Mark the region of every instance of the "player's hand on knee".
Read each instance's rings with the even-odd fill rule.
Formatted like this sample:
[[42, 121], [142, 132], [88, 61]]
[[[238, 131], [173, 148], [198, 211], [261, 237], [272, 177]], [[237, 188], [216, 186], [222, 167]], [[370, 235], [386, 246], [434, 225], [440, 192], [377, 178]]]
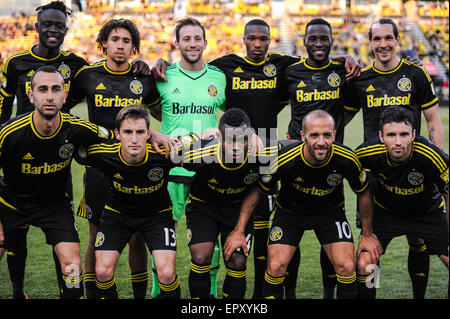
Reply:
[[380, 243], [376, 235], [372, 233], [368, 235], [362, 235], [359, 243], [356, 256], [359, 257], [359, 256], [362, 251], [366, 251], [369, 255], [372, 263], [374, 264], [377, 263], [382, 253], [382, 248]]
[[225, 259], [225, 260], [229, 260], [230, 256], [234, 253], [233, 252], [239, 248], [242, 248], [245, 256], [248, 256], [248, 249], [246, 239], [244, 234], [234, 231], [230, 233], [225, 242], [223, 252]]

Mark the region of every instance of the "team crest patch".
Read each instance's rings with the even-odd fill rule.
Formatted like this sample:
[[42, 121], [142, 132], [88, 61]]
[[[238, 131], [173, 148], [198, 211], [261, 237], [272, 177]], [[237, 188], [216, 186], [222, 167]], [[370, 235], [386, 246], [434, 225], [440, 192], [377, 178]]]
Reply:
[[413, 185], [417, 185], [415, 186], [422, 184], [424, 180], [424, 175], [420, 173], [416, 172], [412, 172], [408, 174], [408, 181]]
[[148, 174], [149, 179], [152, 181], [156, 181], [160, 180], [163, 176], [164, 171], [163, 170], [161, 167], [157, 167], [152, 169], [151, 169]]
[[99, 247], [100, 246], [104, 243], [105, 237], [103, 233], [102, 232], [98, 232], [96, 238], [95, 243], [95, 247]]
[[216, 97], [218, 93], [218, 91], [217, 87], [213, 84], [212, 84], [208, 86], [207, 90], [209, 95], [213, 97]]
[[59, 154], [61, 158], [66, 159], [73, 155], [74, 145], [69, 143], [64, 145], [59, 149]]
[[269, 64], [264, 66], [263, 71], [264, 74], [269, 77], [274, 77], [277, 73], [276, 68], [273, 64]]
[[108, 130], [105, 128], [101, 126], [98, 126], [98, 136], [102, 138], [107, 138], [109, 134]]
[[398, 82], [397, 85], [398, 89], [399, 89], [404, 92], [406, 92], [410, 91], [412, 85], [410, 79], [406, 77], [402, 77]]
[[251, 173], [247, 175], [244, 179], [244, 183], [248, 185], [248, 184], [252, 184], [252, 183], [256, 182], [256, 181], [258, 178], [259, 174], [257, 173]]
[[64, 63], [62, 63], [58, 68], [58, 70], [61, 74], [65, 80], [69, 78], [70, 78], [71, 72], [71, 70], [69, 66]]
[[192, 238], [192, 232], [188, 227], [187, 230], [187, 243], [191, 243], [190, 242]]
[[327, 181], [329, 185], [334, 187], [338, 185], [339, 185], [342, 180], [342, 175], [338, 174], [331, 174], [327, 177]]
[[447, 184], [448, 184], [449, 180], [449, 168], [447, 168], [440, 176], [443, 181]]
[[143, 91], [143, 87], [142, 83], [138, 80], [133, 80], [130, 84], [130, 89], [132, 93], [137, 94], [141, 94]]
[[329, 85], [333, 87], [337, 87], [339, 86], [341, 82], [341, 78], [340, 77], [337, 73], [333, 71], [328, 77], [327, 80]]
[[283, 231], [280, 227], [276, 226], [277, 227], [272, 228], [270, 235], [270, 240], [273, 241], [277, 241], [281, 239], [283, 235]]

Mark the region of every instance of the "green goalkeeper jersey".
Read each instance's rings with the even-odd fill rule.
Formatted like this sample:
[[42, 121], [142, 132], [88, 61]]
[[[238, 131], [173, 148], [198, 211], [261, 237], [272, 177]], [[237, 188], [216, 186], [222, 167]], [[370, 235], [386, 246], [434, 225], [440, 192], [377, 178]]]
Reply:
[[[189, 71], [182, 68], [178, 62], [166, 68], [165, 76], [168, 82], [157, 82], [157, 88], [161, 97], [161, 105], [162, 113], [161, 132], [173, 136], [180, 136], [189, 133], [194, 133], [198, 134], [207, 129], [218, 127], [217, 114], [217, 109], [225, 110], [225, 100], [226, 78], [224, 73], [219, 69], [206, 63], [204, 69], [200, 71]], [[171, 175], [186, 176], [192, 176], [195, 174], [183, 168], [175, 168], [171, 170]]]

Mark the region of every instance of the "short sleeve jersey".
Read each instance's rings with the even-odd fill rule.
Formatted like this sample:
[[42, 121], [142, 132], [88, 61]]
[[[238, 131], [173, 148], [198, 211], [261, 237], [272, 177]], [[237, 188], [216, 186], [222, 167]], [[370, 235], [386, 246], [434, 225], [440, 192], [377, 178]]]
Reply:
[[408, 161], [400, 165], [395, 165], [389, 158], [385, 145], [380, 141], [379, 137], [375, 137], [357, 147], [355, 151], [364, 168], [369, 169], [373, 175], [377, 178], [377, 189], [374, 195], [374, 201], [376, 205], [391, 211], [397, 214], [409, 215], [424, 214], [433, 209], [443, 207], [443, 201], [439, 193], [448, 194], [449, 159], [448, 155], [425, 138], [421, 136], [417, 136], [413, 143], [411, 156]]
[[[180, 136], [191, 133], [199, 133], [210, 128], [215, 128], [218, 126], [217, 115], [217, 109], [224, 109], [225, 101], [226, 78], [223, 72], [219, 69], [206, 63], [204, 69], [200, 71], [189, 71], [182, 69], [179, 62], [167, 67], [165, 75], [167, 82], [157, 82], [157, 88], [161, 97], [161, 106], [162, 112], [161, 133], [176, 136]], [[172, 170], [171, 175], [188, 176], [192, 176], [193, 172], [189, 172], [182, 168], [176, 168]]]
[[267, 175], [261, 175], [259, 183], [264, 190], [269, 190], [277, 180], [281, 180], [281, 187], [277, 199], [277, 205], [283, 208], [299, 214], [308, 214], [323, 213], [333, 208], [344, 205], [344, 197], [343, 186], [344, 178], [348, 181], [350, 186], [355, 193], [360, 193], [366, 190], [368, 184], [365, 172], [356, 156], [351, 149], [341, 144], [336, 142], [332, 144], [331, 153], [329, 158], [326, 162], [319, 166], [311, 165], [305, 158], [304, 153], [305, 143], [301, 142], [296, 142], [282, 149], [279, 154], [277, 160], [272, 163], [270, 169], [273, 174]]
[[363, 112], [364, 132], [364, 141], [368, 141], [369, 139], [378, 135], [379, 127], [379, 119], [382, 112], [387, 106], [401, 106], [406, 107], [414, 113], [416, 133], [420, 135], [421, 121], [421, 111], [425, 110], [435, 105], [438, 101], [434, 89], [431, 77], [424, 67], [412, 64], [403, 58], [398, 66], [391, 71], [384, 72], [376, 69], [373, 63], [367, 67], [361, 70], [361, 75], [357, 79], [350, 81], [351, 85], [351, 90], [354, 95], [353, 103], [346, 104], [347, 111], [358, 111], [362, 108]]
[[92, 65], [84, 67], [77, 72], [73, 81], [72, 87], [69, 93], [69, 100], [79, 101], [86, 97], [89, 115], [89, 121], [112, 130], [116, 129], [115, 119], [120, 110], [128, 105], [139, 104], [150, 106], [159, 102], [159, 96], [154, 79], [148, 76], [140, 76], [133, 74], [131, 63], [127, 70], [120, 72], [116, 72], [109, 69], [106, 65], [106, 61], [101, 61]]
[[281, 77], [285, 69], [290, 65], [303, 59], [302, 58], [273, 52], [269, 52], [265, 59], [259, 63], [255, 63], [235, 54], [231, 54], [220, 57], [208, 63], [218, 67], [225, 73], [227, 81], [226, 100], [227, 98], [227, 109], [234, 107], [243, 109], [250, 118], [252, 126], [259, 135], [270, 136], [266, 130], [258, 131], [258, 129], [277, 128], [277, 115], [288, 102], [287, 99], [282, 100], [280, 95], [281, 85]]
[[71, 162], [76, 150], [91, 144], [98, 143], [112, 137], [112, 132], [80, 118], [64, 113], [60, 113], [60, 124], [56, 132], [50, 136], [41, 136], [34, 126], [32, 118], [34, 112], [29, 112], [14, 118], [2, 125], [0, 132], [0, 166], [3, 170], [4, 177], [0, 182], [0, 202], [11, 208], [30, 212], [55, 203], [70, 200], [65, 196], [66, 184], [70, 172]]

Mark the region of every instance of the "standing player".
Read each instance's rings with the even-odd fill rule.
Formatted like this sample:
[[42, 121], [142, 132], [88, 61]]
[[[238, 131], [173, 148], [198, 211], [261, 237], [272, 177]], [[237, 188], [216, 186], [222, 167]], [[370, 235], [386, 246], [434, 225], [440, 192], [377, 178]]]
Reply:
[[[439, 112], [438, 100], [435, 94], [431, 78], [427, 71], [423, 67], [412, 64], [408, 61], [399, 57], [397, 51], [400, 40], [397, 25], [390, 19], [383, 18], [374, 22], [369, 30], [369, 37], [375, 58], [373, 63], [361, 71], [361, 76], [354, 81], [351, 90], [355, 95], [355, 101], [353, 105], [347, 104], [348, 115], [347, 122], [362, 108], [363, 112], [364, 134], [364, 141], [368, 141], [370, 138], [378, 136], [379, 127], [378, 126], [380, 114], [386, 107], [394, 105], [408, 108], [414, 115], [414, 127], [417, 133], [420, 134], [422, 112], [426, 120], [430, 140], [437, 146], [444, 150], [445, 139]], [[429, 254], [427, 248], [422, 239], [407, 234], [408, 243], [410, 248], [408, 258], [408, 267], [412, 283], [414, 298], [424, 298], [428, 279], [429, 265]], [[376, 187], [376, 183], [370, 183], [371, 187]], [[369, 174], [369, 180], [373, 179]]]
[[147, 141], [151, 137], [149, 113], [144, 105], [133, 105], [121, 109], [117, 116], [115, 134], [118, 141], [111, 140], [106, 143], [92, 145], [87, 150], [86, 163], [101, 170], [111, 182], [112, 190], [107, 197], [101, 217], [95, 242], [95, 266], [97, 293], [97, 298], [118, 298], [114, 274], [116, 265], [123, 249], [133, 234], [140, 232], [153, 256], [155, 263], [161, 290], [161, 298], [180, 298], [180, 288], [175, 269], [176, 251], [176, 242], [172, 212], [172, 205], [167, 189], [169, 170], [175, 165], [163, 155], [157, 153]]
[[[224, 109], [226, 80], [223, 72], [203, 61], [202, 54], [207, 44], [204, 27], [196, 20], [191, 18], [187, 18], [177, 22], [175, 29], [176, 40], [175, 45], [181, 54], [181, 60], [167, 68], [165, 75], [168, 82], [157, 82], [157, 87], [161, 97], [161, 106], [152, 108], [152, 115], [161, 121], [161, 132], [173, 136], [179, 136], [190, 132], [199, 133], [210, 128], [217, 128], [217, 109]], [[173, 210], [174, 218], [177, 222], [184, 212], [186, 202], [189, 192], [189, 185], [194, 174], [183, 168], [173, 168], [170, 174], [168, 188], [174, 206]], [[217, 270], [212, 275], [211, 295], [216, 296], [216, 284]], [[213, 267], [219, 267], [219, 249], [216, 245], [215, 261]], [[158, 295], [158, 291], [153, 291], [152, 296]], [[154, 277], [154, 287], [158, 286]]]
[[10, 234], [23, 225], [30, 224], [42, 228], [46, 236], [46, 242], [52, 246], [60, 262], [62, 275], [61, 298], [83, 298], [83, 290], [79, 240], [69, 196], [64, 192], [69, 175], [73, 153], [76, 148], [106, 140], [110, 132], [85, 120], [60, 112], [67, 95], [63, 77], [54, 66], [45, 66], [38, 69], [31, 78], [30, 102], [34, 104], [35, 110], [19, 116], [7, 122], [0, 131], [0, 164], [4, 175], [0, 185], [0, 219], [4, 228], [6, 249], [13, 251], [18, 244]]
[[[423, 137], [415, 134], [414, 114], [407, 109], [389, 105], [380, 115], [380, 126], [379, 137], [375, 137], [359, 146], [355, 151], [363, 166], [371, 171], [376, 180], [377, 186], [374, 195], [375, 211], [372, 220], [366, 220], [362, 215], [362, 223], [373, 227], [373, 233], [379, 238], [384, 254], [390, 241], [395, 237], [410, 234], [414, 237], [423, 238], [430, 253], [438, 255], [447, 267], [449, 267], [448, 252], [448, 235], [449, 205], [448, 182], [448, 155], [432, 143]], [[377, 263], [378, 257], [364, 252], [366, 236], [363, 229], [361, 240], [358, 250], [358, 259], [357, 266], [359, 276], [365, 279], [373, 272], [373, 265]], [[360, 298], [375, 298], [375, 293], [371, 293], [366, 281], [362, 280], [363, 284], [359, 288]], [[444, 211], [443, 197], [445, 201], [446, 215]]]
[[313, 229], [318, 239], [334, 267], [337, 279], [337, 298], [356, 298], [357, 294], [356, 277], [354, 261], [354, 247], [351, 229], [345, 216], [343, 188], [344, 177], [347, 180], [364, 208], [363, 213], [371, 214], [372, 206], [364, 171], [355, 155], [350, 149], [335, 141], [336, 134], [333, 116], [322, 110], [314, 110], [303, 118], [301, 137], [304, 142], [296, 142], [283, 149], [275, 162], [271, 166], [272, 175], [262, 178], [262, 187], [266, 189], [280, 178], [281, 188], [276, 201], [277, 206], [269, 237], [268, 260], [263, 290], [265, 298], [282, 298], [284, 277], [287, 266], [298, 245], [305, 230]]
[[[115, 118], [120, 110], [130, 104], [143, 104], [149, 106], [159, 101], [159, 95], [152, 77], [134, 74], [129, 60], [132, 55], [139, 53], [140, 45], [140, 37], [138, 29], [129, 19], [113, 19], [104, 24], [99, 33], [97, 39], [98, 48], [106, 55], [106, 60], [82, 68], [75, 75], [68, 99], [75, 104], [86, 97], [90, 121], [111, 130], [115, 129]], [[87, 298], [95, 297], [95, 267], [94, 244], [99, 222], [107, 195], [105, 191], [110, 183], [106, 176], [98, 169], [87, 166], [85, 171], [84, 182], [85, 187], [77, 215], [89, 219], [89, 239], [85, 255], [85, 281]], [[138, 232], [130, 241], [129, 260], [134, 297], [139, 300], [145, 298], [148, 280], [147, 265], [147, 252], [144, 243]]]

